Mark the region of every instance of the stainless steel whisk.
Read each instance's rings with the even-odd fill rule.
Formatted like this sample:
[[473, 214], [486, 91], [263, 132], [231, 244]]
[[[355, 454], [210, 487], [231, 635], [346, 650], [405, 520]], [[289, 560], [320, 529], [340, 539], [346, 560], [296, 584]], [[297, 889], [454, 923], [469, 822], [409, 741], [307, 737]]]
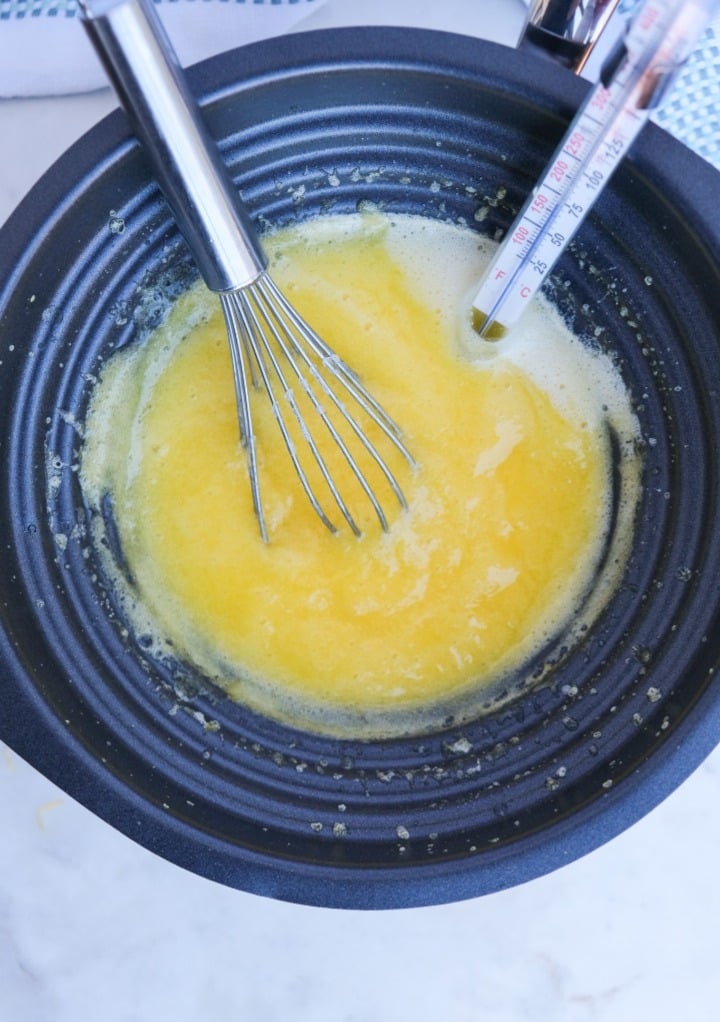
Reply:
[[[414, 462], [394, 422], [368, 392], [353, 371], [317, 335], [289, 303], [267, 273], [267, 261], [250, 218], [204, 122], [168, 38], [150, 0], [79, 0], [84, 25], [140, 141], [207, 286], [219, 295], [225, 319], [231, 355], [241, 440], [246, 451], [253, 505], [263, 539], [269, 538], [261, 497], [256, 441], [251, 408], [251, 390], [263, 388], [303, 489], [320, 519], [332, 532], [338, 531], [317, 493], [318, 484], [352, 530], [359, 535], [360, 528], [346, 498], [340, 492], [321, 441], [309, 426], [309, 414], [323, 427], [322, 440], [334, 445], [386, 531], [390, 523], [377, 492], [378, 482], [406, 508], [403, 491], [377, 445], [385, 438], [411, 466]], [[372, 423], [378, 443], [367, 436]], [[360, 463], [365, 458], [370, 471]]]

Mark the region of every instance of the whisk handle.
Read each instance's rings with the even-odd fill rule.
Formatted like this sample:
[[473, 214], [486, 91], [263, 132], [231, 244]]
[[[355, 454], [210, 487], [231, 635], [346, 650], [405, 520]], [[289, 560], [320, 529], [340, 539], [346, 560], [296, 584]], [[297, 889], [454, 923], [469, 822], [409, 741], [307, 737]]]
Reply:
[[79, 0], [83, 24], [129, 118], [133, 131], [142, 143], [160, 185], [209, 289], [222, 293], [246, 286], [259, 278], [267, 263], [251, 220], [219, 152], [205, 124], [172, 47], [150, 0]]

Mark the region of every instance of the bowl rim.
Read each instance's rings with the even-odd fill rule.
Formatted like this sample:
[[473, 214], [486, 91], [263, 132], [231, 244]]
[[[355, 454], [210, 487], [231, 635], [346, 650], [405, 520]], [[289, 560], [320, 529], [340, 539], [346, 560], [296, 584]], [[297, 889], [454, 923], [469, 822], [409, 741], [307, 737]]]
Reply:
[[[675, 790], [716, 746], [720, 737], [720, 699], [707, 697], [677, 724], [673, 742], [663, 742], [635, 772], [603, 795], [601, 811], [561, 819], [552, 829], [531, 836], [479, 865], [473, 856], [434, 862], [431, 868], [374, 868], [370, 884], [367, 871], [296, 861], [290, 864], [246, 849], [240, 861], [223, 841], [197, 832], [189, 822], [147, 802], [129, 780], [104, 769], [90, 749], [61, 727], [39, 688], [24, 683], [27, 667], [0, 617], [0, 649], [5, 695], [0, 711], [0, 738], [69, 794], [113, 826], [171, 862], [234, 887], [307, 904], [356, 908], [384, 908], [434, 904], [490, 893], [537, 877], [584, 855], [628, 828]], [[190, 80], [207, 108], [219, 102], [237, 86], [237, 65], [241, 56], [247, 82], [373, 63], [394, 69], [419, 66], [439, 74], [476, 75], [479, 53], [499, 85], [511, 73], [520, 97], [532, 104], [539, 92], [569, 118], [587, 86], [568, 73], [493, 43], [427, 30], [381, 28], [314, 30], [229, 51], [190, 68]], [[43, 235], [88, 182], [136, 147], [119, 112], [112, 112], [74, 144], [35, 185], [0, 231], [0, 312]], [[650, 184], [660, 192], [668, 182], [700, 176], [718, 185], [718, 172], [652, 124], [632, 152]], [[720, 229], [713, 230], [713, 189], [696, 188], [687, 203], [699, 246], [709, 251], [720, 238]], [[75, 189], [67, 190], [66, 181], [76, 181]]]

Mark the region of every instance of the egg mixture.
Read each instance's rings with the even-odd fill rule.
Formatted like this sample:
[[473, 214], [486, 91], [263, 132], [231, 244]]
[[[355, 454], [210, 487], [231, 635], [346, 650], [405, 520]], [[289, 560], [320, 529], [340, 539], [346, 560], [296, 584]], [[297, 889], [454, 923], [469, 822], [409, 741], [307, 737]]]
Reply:
[[[383, 735], [437, 726], [451, 710], [470, 709], [559, 637], [588, 623], [611, 590], [624, 558], [607, 556], [610, 522], [630, 521], [637, 487], [636, 426], [627, 395], [610, 360], [580, 343], [542, 299], [500, 343], [481, 341], [470, 326], [470, 298], [490, 254], [489, 244], [468, 229], [417, 217], [370, 215], [323, 217], [265, 238], [272, 276], [295, 305], [401, 426], [416, 467], [392, 451], [388, 458], [407, 499], [407, 510], [382, 492], [391, 527], [383, 533], [369, 504], [357, 500], [361, 537], [344, 528], [334, 535], [323, 526], [300, 489], [266, 402], [253, 398], [269, 543], [262, 542], [253, 511], [238, 423], [225, 326], [217, 299], [199, 286], [179, 300], [160, 329], [109, 360], [94, 394], [87, 422], [81, 473], [84, 493], [101, 531], [109, 504], [124, 564], [121, 570], [106, 551], [107, 569], [137, 633], [152, 636], [156, 651], [188, 662], [239, 702], [294, 725], [338, 733]], [[620, 494], [613, 490], [612, 432], [624, 479]]]

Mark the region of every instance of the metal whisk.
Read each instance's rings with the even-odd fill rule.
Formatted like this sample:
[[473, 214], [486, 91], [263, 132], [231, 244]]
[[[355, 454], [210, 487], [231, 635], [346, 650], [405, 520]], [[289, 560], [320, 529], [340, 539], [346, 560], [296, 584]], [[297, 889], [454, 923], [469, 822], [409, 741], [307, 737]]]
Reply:
[[386, 439], [410, 465], [415, 464], [394, 422], [366, 390], [354, 372], [318, 336], [287, 301], [267, 273], [267, 261], [248, 214], [200, 114], [160, 20], [148, 0], [79, 0], [84, 25], [140, 141], [207, 286], [219, 295], [228, 332], [242, 445], [246, 451], [253, 505], [264, 541], [268, 536], [261, 495], [256, 441], [251, 408], [251, 392], [261, 387], [269, 399], [273, 415], [303, 489], [322, 522], [334, 533], [337, 529], [323, 505], [324, 498], [359, 536], [360, 528], [334, 477], [335, 455], [350, 469], [354, 494], [365, 494], [385, 531], [389, 522], [377, 490], [393, 495], [401, 507], [406, 507], [405, 496], [378, 445]]

